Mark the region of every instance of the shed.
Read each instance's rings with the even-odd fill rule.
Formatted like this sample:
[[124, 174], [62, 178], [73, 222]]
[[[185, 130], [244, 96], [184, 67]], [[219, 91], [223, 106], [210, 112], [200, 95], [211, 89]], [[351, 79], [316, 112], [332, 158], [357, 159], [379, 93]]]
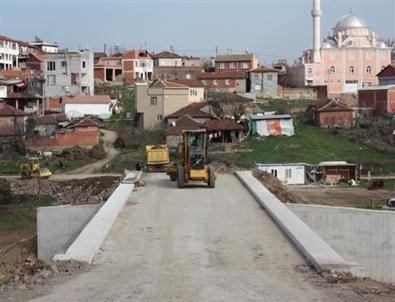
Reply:
[[320, 128], [349, 128], [354, 125], [355, 115], [355, 111], [351, 108], [345, 104], [341, 102], [336, 100], [332, 100], [327, 103], [321, 107], [317, 110], [317, 117]]
[[288, 136], [292, 136], [295, 134], [294, 129], [292, 116], [287, 114], [281, 115], [263, 115], [257, 114], [259, 115], [254, 115], [250, 117], [250, 126], [249, 132], [252, 137], [257, 135], [262, 136], [279, 136], [283, 135]]
[[328, 184], [349, 183], [350, 180], [356, 180], [357, 176], [357, 172], [356, 165], [351, 163], [348, 163], [344, 161], [332, 161], [328, 162], [323, 162], [319, 163], [318, 167], [321, 172], [321, 181]]
[[277, 178], [285, 184], [294, 185], [302, 185], [306, 184], [306, 168], [307, 164], [303, 163], [276, 163], [272, 164], [256, 164], [256, 168], [271, 174]]

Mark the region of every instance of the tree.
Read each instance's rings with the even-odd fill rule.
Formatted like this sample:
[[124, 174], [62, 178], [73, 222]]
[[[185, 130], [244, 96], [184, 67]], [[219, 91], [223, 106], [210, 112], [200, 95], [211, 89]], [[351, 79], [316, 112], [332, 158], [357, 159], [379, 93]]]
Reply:
[[209, 95], [208, 102], [213, 112], [218, 118], [223, 119], [232, 119], [237, 123], [243, 115], [244, 115], [246, 111], [246, 107], [247, 103], [250, 103], [250, 100], [246, 98], [240, 96], [235, 93], [210, 93]]

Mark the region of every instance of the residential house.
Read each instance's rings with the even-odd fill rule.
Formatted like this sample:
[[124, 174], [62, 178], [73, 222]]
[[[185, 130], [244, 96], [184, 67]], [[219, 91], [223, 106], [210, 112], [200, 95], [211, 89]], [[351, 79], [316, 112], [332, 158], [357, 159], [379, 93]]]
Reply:
[[60, 150], [71, 147], [78, 146], [89, 148], [99, 143], [100, 131], [101, 123], [89, 117], [74, 120], [61, 129], [56, 130], [49, 136], [43, 136], [25, 140], [26, 146], [31, 149], [46, 150]]
[[17, 109], [11, 106], [4, 102], [0, 102], [0, 141], [6, 139], [7, 141], [10, 137], [12, 138], [24, 134], [24, 124], [27, 114], [23, 111]]
[[123, 52], [122, 54], [115, 54], [111, 56], [104, 56], [98, 59], [95, 63], [95, 70], [94, 75], [95, 79], [107, 82], [114, 82], [118, 83], [123, 82], [126, 84], [131, 84], [141, 80], [145, 81], [152, 80], [153, 76], [153, 61], [148, 52], [140, 49], [135, 49]]
[[271, 174], [285, 184], [290, 185], [302, 185], [306, 184], [306, 175], [307, 171], [306, 168], [308, 165], [304, 163], [269, 163], [267, 164], [257, 164], [256, 167], [259, 170], [264, 171]]
[[56, 53], [59, 51], [59, 47], [56, 43], [46, 42], [37, 37], [35, 37], [35, 40], [29, 43], [31, 45], [36, 47], [41, 50], [42, 53]]
[[202, 82], [196, 79], [173, 79], [172, 82], [187, 86], [189, 87], [189, 103], [193, 103], [202, 102], [205, 98], [205, 87], [202, 83]]
[[203, 67], [203, 63], [200, 57], [190, 56], [182, 56], [182, 66], [199, 67]]
[[[41, 73], [33, 70], [6, 70], [0, 71], [0, 85], [3, 92], [3, 98], [8, 104], [29, 114], [34, 114], [39, 115], [44, 113], [42, 102], [43, 102], [43, 91], [44, 79]], [[6, 93], [4, 93], [4, 87], [6, 87]]]
[[189, 87], [184, 85], [162, 80], [155, 80], [149, 85], [146, 83], [135, 83], [136, 107], [137, 116], [139, 127], [149, 130], [150, 129], [163, 129], [165, 125], [164, 122], [164, 117], [189, 104]]
[[377, 74], [379, 85], [395, 85], [395, 64], [391, 64], [387, 66]]
[[204, 102], [199, 102], [197, 103], [191, 103], [168, 115], [165, 118], [168, 125], [172, 125], [177, 124], [177, 121], [185, 116], [188, 116], [194, 119], [196, 122], [204, 124], [208, 121], [217, 118], [212, 114], [210, 106]]
[[154, 66], [182, 66], [183, 64], [183, 57], [175, 53], [166, 50], [156, 54], [152, 54], [152, 57], [154, 61]]
[[89, 50], [83, 50], [73, 51], [63, 50], [58, 52], [48, 53], [44, 53], [44, 77], [46, 80], [44, 88], [44, 98], [54, 98], [67, 95], [94, 95], [94, 75], [93, 52]]
[[359, 107], [364, 109], [367, 115], [395, 116], [395, 85], [380, 85], [378, 86], [371, 86], [364, 88], [358, 90], [358, 99]]
[[321, 128], [350, 128], [355, 125], [356, 111], [345, 104], [337, 100], [331, 100], [317, 110], [316, 116], [318, 123]]
[[247, 92], [252, 92], [258, 97], [274, 97], [278, 96], [277, 88], [278, 84], [278, 70], [271, 67], [265, 66], [262, 65], [248, 72], [247, 83]]
[[253, 53], [244, 53], [242, 54], [220, 54], [216, 55], [215, 60], [215, 70], [220, 73], [230, 73], [234, 72], [246, 74], [249, 71], [258, 68], [258, 61]]
[[281, 115], [263, 115], [259, 114], [257, 115], [251, 115], [249, 123], [249, 132], [252, 137], [257, 135], [262, 136], [293, 136], [295, 133], [294, 129], [292, 116], [287, 114]]
[[19, 43], [15, 40], [2, 35], [0, 35], [0, 70], [7, 70], [9, 69], [18, 68], [19, 47]]
[[229, 119], [211, 119], [206, 122], [205, 125], [207, 129], [209, 137], [209, 141], [213, 142], [230, 143], [237, 141], [241, 141], [244, 137], [244, 128], [242, 125], [238, 124], [233, 121]]
[[107, 56], [105, 52], [94, 52], [94, 63], [95, 65], [99, 63], [100, 59], [101, 59]]
[[220, 92], [237, 92], [242, 93], [246, 92], [246, 77], [245, 73], [241, 72], [220, 72], [214, 71], [216, 72], [204, 72], [199, 75], [199, 78], [207, 90], [215, 91]]
[[62, 111], [67, 117], [71, 118], [82, 117], [87, 115], [91, 115], [103, 118], [109, 118], [112, 114], [112, 102], [111, 98], [107, 95], [97, 95], [93, 96], [68, 96], [62, 97], [61, 103]]
[[180, 142], [179, 138], [182, 131], [187, 130], [196, 130], [203, 129], [205, 128], [204, 123], [186, 114], [179, 118], [174, 122], [166, 127], [165, 133], [166, 137], [166, 142], [168, 146], [172, 148], [176, 148]]

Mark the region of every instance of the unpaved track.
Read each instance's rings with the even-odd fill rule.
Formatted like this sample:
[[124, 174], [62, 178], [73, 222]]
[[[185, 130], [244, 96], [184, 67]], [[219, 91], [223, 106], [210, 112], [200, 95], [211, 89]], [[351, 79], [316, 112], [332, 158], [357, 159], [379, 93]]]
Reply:
[[104, 243], [92, 269], [52, 288], [48, 295], [35, 299], [34, 302], [73, 301], [148, 301], [156, 302], [227, 301], [231, 302], [262, 301], [352, 301], [340, 299], [319, 288], [315, 288], [302, 272], [296, 272], [296, 266], [306, 264], [303, 259], [233, 175], [219, 175], [216, 189], [197, 187], [180, 190], [162, 174], [145, 175], [146, 186], [133, 193]]
[[117, 138], [117, 136], [116, 132], [102, 129], [101, 131], [104, 133], [104, 136], [102, 137], [101, 138], [103, 142], [105, 151], [106, 151], [106, 158], [103, 159], [77, 169], [68, 172], [65, 174], [84, 174], [95, 173], [100, 172], [101, 168], [105, 166], [108, 163], [118, 154], [118, 150], [115, 149], [113, 145]]

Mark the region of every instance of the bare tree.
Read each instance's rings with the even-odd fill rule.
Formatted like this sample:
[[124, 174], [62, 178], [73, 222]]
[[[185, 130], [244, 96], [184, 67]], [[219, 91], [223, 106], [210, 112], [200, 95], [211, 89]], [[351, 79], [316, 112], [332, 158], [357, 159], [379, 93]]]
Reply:
[[245, 114], [246, 110], [246, 104], [250, 102], [250, 100], [246, 98], [240, 96], [235, 93], [210, 93], [209, 95], [208, 102], [213, 112], [218, 118], [223, 119], [232, 119], [236, 122], [240, 120], [241, 116]]

